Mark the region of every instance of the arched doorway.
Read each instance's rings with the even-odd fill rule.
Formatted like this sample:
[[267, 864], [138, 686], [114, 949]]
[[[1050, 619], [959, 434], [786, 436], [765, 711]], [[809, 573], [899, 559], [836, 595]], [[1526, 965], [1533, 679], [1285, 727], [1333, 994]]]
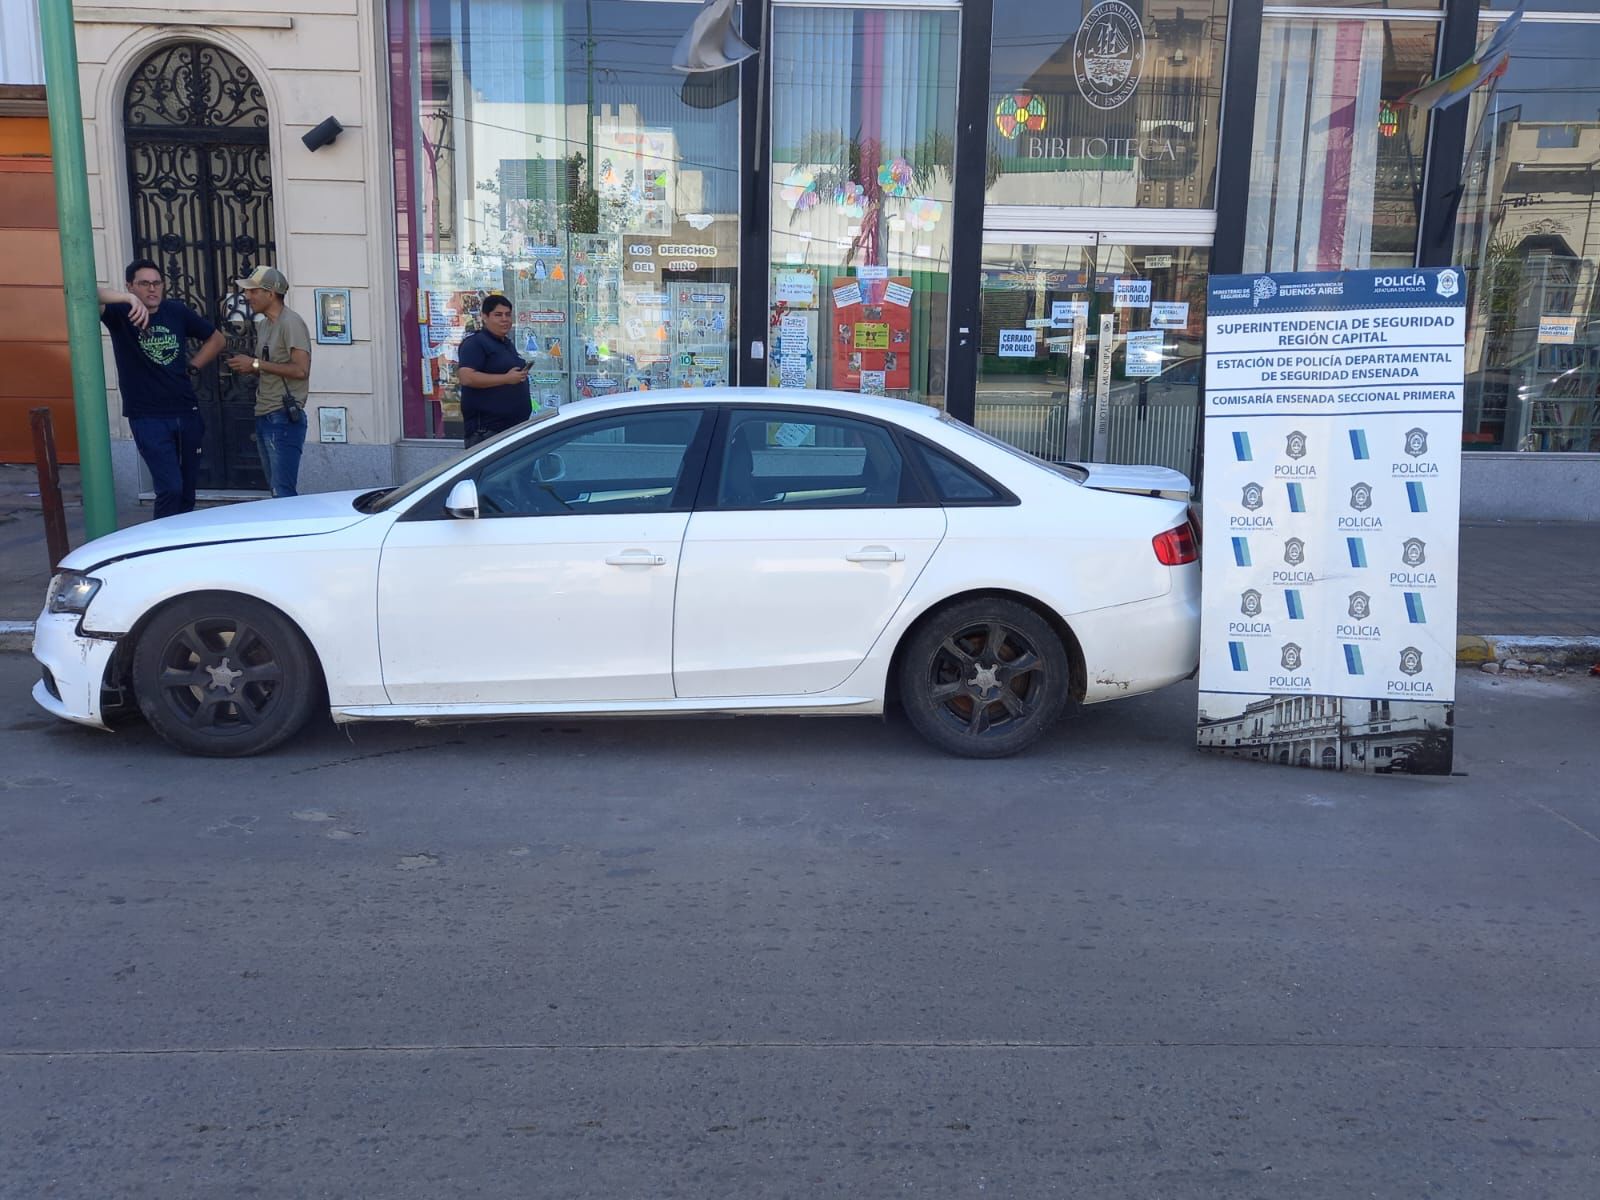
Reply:
[[196, 384], [207, 429], [200, 479], [201, 488], [257, 489], [266, 487], [253, 437], [255, 379], [233, 375], [221, 365], [228, 352], [253, 350], [253, 334], [247, 319], [224, 325], [235, 281], [262, 262], [275, 262], [268, 111], [261, 88], [250, 70], [230, 52], [206, 42], [167, 43], [146, 57], [131, 77], [124, 96], [124, 130], [127, 152], [133, 255], [160, 262], [169, 292], [229, 333], [229, 351], [197, 375]]

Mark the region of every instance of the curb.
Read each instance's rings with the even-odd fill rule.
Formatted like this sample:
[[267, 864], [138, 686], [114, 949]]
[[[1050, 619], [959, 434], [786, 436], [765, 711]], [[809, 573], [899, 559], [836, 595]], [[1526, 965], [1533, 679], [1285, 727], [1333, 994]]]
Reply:
[[31, 650], [34, 630], [34, 621], [6, 621], [0, 620], [0, 651], [17, 651], [26, 652]]
[[1458, 635], [1456, 660], [1458, 666], [1475, 666], [1490, 662], [1503, 662], [1515, 659], [1526, 663], [1550, 666], [1588, 666], [1600, 662], [1600, 635], [1564, 637], [1527, 635]]

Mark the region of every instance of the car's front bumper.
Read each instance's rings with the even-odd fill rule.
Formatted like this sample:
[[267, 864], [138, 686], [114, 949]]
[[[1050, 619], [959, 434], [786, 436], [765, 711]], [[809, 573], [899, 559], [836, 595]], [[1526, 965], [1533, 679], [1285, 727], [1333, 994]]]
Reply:
[[102, 691], [107, 666], [117, 647], [117, 640], [109, 637], [86, 637], [78, 632], [78, 618], [73, 615], [42, 612], [36, 622], [32, 653], [45, 672], [32, 691], [33, 697], [44, 709], [64, 719], [102, 729], [108, 728], [103, 720]]

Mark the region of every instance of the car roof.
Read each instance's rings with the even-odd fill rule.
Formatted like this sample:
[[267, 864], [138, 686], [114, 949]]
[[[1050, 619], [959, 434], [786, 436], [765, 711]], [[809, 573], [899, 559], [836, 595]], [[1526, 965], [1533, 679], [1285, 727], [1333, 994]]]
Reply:
[[902, 423], [920, 420], [937, 420], [941, 411], [927, 404], [893, 398], [814, 389], [786, 389], [751, 387], [666, 389], [624, 393], [572, 401], [561, 405], [562, 413], [594, 413], [667, 404], [715, 404], [726, 406], [745, 404], [794, 408], [823, 408]]

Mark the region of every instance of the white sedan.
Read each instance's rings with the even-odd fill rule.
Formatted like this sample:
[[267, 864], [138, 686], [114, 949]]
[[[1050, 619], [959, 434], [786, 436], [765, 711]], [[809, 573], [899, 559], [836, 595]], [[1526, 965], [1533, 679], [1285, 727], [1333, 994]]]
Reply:
[[1192, 675], [1198, 660], [1199, 563], [1185, 477], [1166, 468], [1047, 465], [922, 405], [846, 394], [737, 389], [643, 393], [567, 405], [462, 453], [400, 488], [258, 501], [199, 511], [124, 529], [73, 551], [52, 581], [32, 648], [43, 669], [33, 696], [54, 715], [103, 729], [108, 713], [135, 707], [165, 740], [190, 753], [221, 756], [253, 754], [283, 743], [324, 705], [337, 723], [387, 719], [450, 721], [552, 714], [879, 714], [896, 695], [915, 728], [940, 749], [977, 758], [1012, 754], [1048, 731], [1071, 700], [1089, 703], [1143, 693]]

